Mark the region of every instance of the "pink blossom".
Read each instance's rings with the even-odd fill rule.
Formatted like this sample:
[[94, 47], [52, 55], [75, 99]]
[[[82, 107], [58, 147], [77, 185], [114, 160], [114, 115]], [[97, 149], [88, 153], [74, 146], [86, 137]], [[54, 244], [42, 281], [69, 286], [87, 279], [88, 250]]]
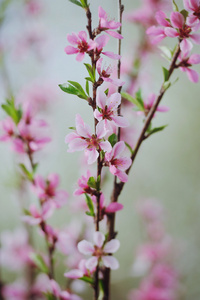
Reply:
[[98, 109], [95, 109], [94, 114], [95, 118], [99, 121], [102, 121], [106, 130], [110, 130], [110, 126], [109, 123], [112, 122], [117, 126], [120, 127], [126, 127], [129, 125], [127, 120], [123, 117], [122, 116], [118, 116], [118, 112], [117, 111], [118, 107], [121, 103], [121, 94], [119, 93], [115, 93], [113, 94], [109, 97], [106, 96], [104, 92], [100, 91], [99, 91], [97, 95], [97, 103]]
[[66, 191], [57, 189], [59, 184], [60, 179], [58, 174], [54, 173], [52, 173], [48, 175], [47, 179], [44, 179], [41, 175], [37, 175], [35, 178], [33, 185], [33, 189], [36, 194], [43, 204], [43, 202], [50, 201], [54, 204], [56, 208], [59, 208], [63, 206], [66, 202], [68, 198], [68, 194]]
[[93, 49], [95, 49], [95, 53], [98, 60], [99, 58], [101, 53], [107, 56], [112, 59], [117, 60], [121, 58], [121, 56], [117, 54], [112, 53], [114, 52], [107, 51], [103, 51], [104, 46], [105, 47], [109, 40], [109, 37], [105, 35], [102, 35], [98, 37], [93, 41], [92, 40], [92, 44], [91, 44]]
[[[115, 31], [111, 31], [114, 29], [120, 28], [121, 24], [120, 22], [115, 22], [114, 20], [110, 20], [109, 22], [108, 17], [106, 12], [105, 12], [101, 6], [100, 5], [98, 10], [99, 22], [99, 29], [102, 31], [104, 31], [113, 37], [120, 39], [124, 38], [122, 36], [122, 35]], [[107, 30], [110, 29], [112, 30]]]
[[[89, 40], [89, 42], [87, 42], [87, 34], [85, 31], [81, 31], [77, 34], [73, 33], [70, 35], [68, 33], [67, 38], [68, 42], [72, 44], [74, 46], [67, 46], [65, 49], [66, 54], [77, 54], [76, 59], [77, 61], [81, 61], [84, 59], [85, 53], [87, 53], [94, 48], [94, 44], [92, 40]], [[75, 46], [77, 47], [74, 47]]]
[[31, 15], [35, 15], [34, 16], [39, 14], [42, 10], [42, 8], [41, 3], [37, 0], [29, 0], [24, 4], [26, 4], [26, 8], [27, 12]]
[[198, 54], [193, 54], [190, 56], [189, 57], [189, 53], [192, 48], [192, 44], [188, 42], [186, 44], [184, 39], [181, 43], [181, 50], [182, 50], [178, 58], [180, 62], [178, 63], [177, 67], [179, 67], [182, 72], [186, 72], [187, 75], [189, 80], [192, 82], [197, 83], [199, 80], [199, 75], [196, 71], [191, 69], [192, 65], [195, 64], [200, 64], [200, 55]]
[[44, 221], [48, 219], [53, 213], [54, 209], [54, 205], [51, 205], [53, 204], [49, 202], [45, 202], [42, 206], [41, 210], [40, 212], [34, 204], [33, 204], [30, 206], [29, 213], [28, 215], [22, 216], [22, 220], [30, 225], [35, 225], [40, 224]]
[[6, 300], [27, 300], [28, 296], [28, 290], [27, 283], [22, 280], [18, 280], [10, 284], [3, 286], [2, 291], [2, 293]]
[[[148, 96], [146, 101], [144, 101], [144, 111], [138, 111], [137, 114], [139, 115], [143, 115], [143, 113], [146, 117], [154, 104], [156, 100], [157, 96], [157, 95], [153, 93]], [[169, 108], [166, 106], [158, 106], [156, 110], [156, 111], [161, 112], [165, 112], [169, 111]]]
[[84, 276], [89, 277], [91, 277], [92, 273], [96, 270], [96, 267], [92, 268], [94, 269], [89, 271], [89, 273], [87, 267], [86, 269], [86, 264], [87, 260], [86, 259], [82, 259], [79, 263], [78, 267], [77, 269], [73, 269], [65, 273], [64, 276], [68, 278], [74, 279], [78, 279]]
[[195, 24], [199, 24], [200, 22], [200, 1], [198, 0], [184, 0], [184, 5], [186, 10], [191, 11], [191, 14], [188, 16], [187, 21], [188, 25], [193, 26]]
[[108, 68], [102, 67], [102, 64], [103, 58], [100, 58], [97, 62], [96, 66], [97, 68], [97, 72], [98, 72], [100, 77], [99, 78], [104, 80], [105, 82], [109, 82], [117, 86], [122, 86], [126, 83], [125, 82], [119, 79], [114, 79], [110, 77], [112, 73], [112, 71], [111, 67], [106, 67]]
[[92, 134], [91, 128], [85, 123], [84, 122], [79, 114], [77, 114], [76, 117], [76, 131], [67, 135], [65, 139], [65, 142], [69, 144], [68, 146], [69, 146], [68, 152], [72, 152], [85, 150], [85, 153], [87, 157], [87, 161], [89, 165], [90, 164], [94, 163], [97, 159], [101, 150], [110, 152], [109, 151], [111, 150], [111, 146], [109, 142], [103, 139], [107, 133], [102, 122], [99, 122], [96, 127], [96, 134]]
[[129, 158], [125, 157], [121, 157], [122, 152], [125, 150], [125, 143], [122, 141], [120, 141], [115, 144], [111, 152], [105, 154], [105, 159], [109, 166], [109, 169], [112, 174], [116, 176], [123, 182], [127, 182], [128, 178], [128, 175], [124, 172], [131, 166], [132, 160]]
[[5, 267], [13, 271], [18, 271], [18, 272], [24, 268], [29, 262], [30, 265], [30, 261], [29, 256], [31, 251], [32, 253], [32, 249], [29, 244], [27, 231], [23, 228], [19, 228], [14, 231], [15, 232], [6, 231], [2, 232], [1, 235], [1, 242], [0, 257], [1, 259], [0, 264]]
[[104, 244], [105, 238], [105, 236], [100, 232], [98, 231], [93, 234], [94, 245], [86, 240], [82, 240], [82, 241], [78, 243], [78, 250], [82, 253], [86, 255], [89, 254], [93, 256], [87, 260], [85, 264], [86, 268], [89, 270], [94, 270], [99, 262], [101, 261], [105, 267], [113, 269], [118, 269], [119, 265], [118, 261], [112, 256], [111, 256], [107, 254], [115, 253], [118, 249], [120, 245], [119, 241], [115, 239], [113, 239], [108, 242]]
[[78, 196], [79, 195], [86, 193], [90, 193], [90, 189], [91, 190], [89, 186], [88, 185], [88, 181], [91, 176], [91, 174], [89, 170], [88, 169], [87, 174], [86, 176], [82, 175], [80, 179], [78, 179], [78, 184], [79, 188], [75, 190], [74, 195]]
[[16, 130], [16, 126], [12, 119], [9, 117], [6, 118], [6, 119], [0, 122], [1, 130], [5, 131], [3, 132], [5, 133], [1, 136], [0, 137], [0, 141], [8, 141], [12, 140], [12, 139], [15, 134]]
[[53, 294], [54, 296], [60, 300], [83, 300], [80, 297], [74, 294], [72, 294], [65, 290], [66, 291], [62, 291], [59, 285], [55, 280], [51, 279], [50, 282], [50, 287], [48, 291], [49, 292]]

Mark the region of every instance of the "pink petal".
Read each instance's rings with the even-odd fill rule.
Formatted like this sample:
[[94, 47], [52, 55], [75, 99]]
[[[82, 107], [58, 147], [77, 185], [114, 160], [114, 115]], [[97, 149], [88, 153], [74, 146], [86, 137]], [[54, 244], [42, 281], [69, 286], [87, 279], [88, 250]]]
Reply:
[[112, 53], [114, 52], [106, 51], [107, 52], [103, 52], [101, 53], [107, 56], [112, 59], [117, 60], [118, 60], [122, 57], [120, 55], [116, 54]]
[[186, 10], [191, 10], [190, 1], [191, 0], [183, 0], [184, 6]]
[[103, 120], [102, 119], [102, 113], [99, 112], [98, 109], [95, 109], [94, 113], [94, 117], [99, 121]]
[[40, 187], [42, 190], [45, 190], [46, 186], [46, 183], [44, 179], [41, 175], [36, 175], [34, 182], [36, 186]]
[[200, 62], [200, 55], [198, 54], [192, 54], [189, 59], [188, 62], [190, 64], [199, 64]]
[[56, 281], [52, 279], [51, 281], [50, 279], [50, 284], [52, 289], [53, 295], [56, 295], [54, 296], [59, 297], [59, 295], [61, 291], [60, 287]]
[[106, 18], [107, 15], [104, 9], [100, 6], [99, 5], [98, 12], [98, 16], [101, 20], [101, 18]]
[[123, 36], [117, 32], [115, 31], [106, 30], [105, 32], [111, 36], [118, 39], [123, 39]]
[[76, 60], [80, 62], [81, 61], [84, 59], [85, 55], [85, 53], [78, 53], [76, 57]]
[[178, 37], [179, 35], [179, 34], [176, 30], [176, 29], [168, 27], [164, 29], [164, 31], [166, 35], [166, 36], [171, 37]]
[[200, 5], [199, 0], [190, 0], [192, 10], [193, 9], [194, 10], [198, 10]]
[[84, 274], [81, 270], [77, 269], [73, 269], [75, 270], [71, 270], [68, 272], [64, 273], [64, 276], [68, 278], [75, 279], [76, 279], [80, 278], [84, 276]]
[[102, 35], [95, 39], [95, 43], [96, 41], [98, 51], [102, 50], [103, 48], [104, 47], [105, 47], [109, 40], [110, 39], [109, 36], [105, 35]]
[[77, 246], [78, 249], [80, 253], [87, 255], [88, 254], [93, 254], [94, 250], [95, 250], [93, 245], [89, 242], [85, 240], [83, 240], [79, 242]]
[[86, 268], [93, 272], [95, 270], [98, 263], [98, 258], [96, 256], [92, 256], [94, 257], [89, 258], [86, 262], [85, 264]]
[[117, 176], [118, 177], [120, 181], [125, 182], [129, 181], [128, 180], [128, 175], [124, 172], [117, 169], [116, 174], [115, 172], [115, 176]]
[[23, 216], [22, 215], [21, 220], [30, 225], [36, 225], [40, 223], [41, 222], [41, 218], [35, 218], [31, 216], [25, 215], [27, 216]]
[[104, 92], [102, 91], [98, 91], [97, 96], [97, 106], [102, 109], [104, 109], [106, 105], [107, 99], [107, 98]]
[[186, 68], [187, 75], [190, 81], [196, 83], [199, 81], [199, 75], [196, 71], [189, 68]]
[[[193, 27], [195, 25], [198, 25], [199, 21], [198, 17], [194, 15], [189, 15], [187, 18], [187, 23], [188, 25]], [[197, 30], [194, 30], [194, 27], [193, 30], [195, 31]]]
[[110, 152], [112, 149], [111, 144], [107, 141], [103, 141], [99, 143], [99, 145], [103, 151], [108, 152]]
[[89, 164], [93, 164], [97, 159], [99, 155], [98, 151], [94, 148], [92, 149], [87, 149], [86, 148], [85, 153], [87, 157], [87, 163]]
[[69, 146], [68, 152], [82, 151], [83, 150], [87, 147], [88, 143], [84, 140], [80, 138], [77, 138], [75, 139], [69, 143], [68, 148]]
[[117, 108], [121, 103], [121, 94], [119, 93], [114, 93], [108, 98], [107, 103], [107, 105], [109, 110], [117, 109]]
[[92, 132], [91, 134], [91, 129], [89, 129], [89, 132], [86, 127], [81, 125], [77, 125], [76, 128], [77, 133], [82, 137], [87, 138], [91, 138]]
[[115, 270], [119, 268], [119, 264], [116, 258], [115, 258], [111, 256], [103, 256], [102, 259], [104, 265], [108, 268]]
[[87, 33], [85, 31], [81, 31], [78, 33], [78, 37], [83, 41], [86, 42], [87, 40]]
[[93, 238], [95, 245], [100, 248], [102, 247], [105, 240], [105, 236], [100, 232], [98, 231], [94, 233]]
[[158, 23], [160, 25], [165, 27], [170, 26], [170, 25], [169, 21], [166, 20], [167, 18], [166, 14], [162, 11], [158, 11], [155, 16], [156, 20]]
[[106, 208], [105, 211], [107, 213], [114, 213], [123, 209], [123, 205], [121, 203], [115, 202], [110, 203]]
[[124, 127], [128, 127], [129, 125], [129, 121], [125, 118], [121, 116], [116, 116], [112, 117], [112, 119], [114, 122], [116, 126], [124, 128]]
[[171, 22], [173, 26], [173, 27], [181, 29], [182, 28], [183, 28], [185, 21], [183, 15], [179, 12], [172, 12], [170, 18]]
[[180, 48], [183, 53], [183, 56], [186, 57], [187, 57], [189, 53], [193, 47], [193, 44], [187, 39], [183, 39], [181, 43], [180, 44]]
[[160, 112], [165, 112], [169, 111], [169, 107], [165, 106], [158, 106], [158, 108], [156, 110]]
[[194, 43], [199, 44], [200, 44], [200, 34], [191, 34], [190, 37]]
[[101, 139], [102, 138], [106, 135], [107, 131], [105, 130], [103, 122], [99, 122], [96, 127], [96, 134], [98, 139]]
[[106, 244], [104, 248], [104, 252], [107, 253], [114, 253], [119, 249], [120, 245], [120, 244], [119, 240], [113, 239], [108, 242]]
[[96, 64], [97, 71], [100, 75], [101, 74], [101, 70], [103, 58], [102, 58], [98, 59], [98, 60]]
[[124, 151], [125, 147], [125, 143], [123, 141], [119, 141], [121, 142], [118, 142], [114, 145], [113, 150], [113, 157], [116, 158]]
[[53, 173], [51, 174], [47, 177], [47, 178], [49, 182], [50, 187], [55, 188], [59, 185], [59, 180], [60, 182], [59, 175], [57, 173]]
[[73, 45], [77, 45], [79, 42], [79, 40], [76, 34], [74, 33], [70, 34], [72, 35], [68, 34], [67, 37], [68, 42], [72, 44]]
[[67, 46], [66, 48], [65, 46], [65, 53], [71, 55], [69, 54], [74, 54], [79, 52], [79, 50], [78, 49], [71, 46]]

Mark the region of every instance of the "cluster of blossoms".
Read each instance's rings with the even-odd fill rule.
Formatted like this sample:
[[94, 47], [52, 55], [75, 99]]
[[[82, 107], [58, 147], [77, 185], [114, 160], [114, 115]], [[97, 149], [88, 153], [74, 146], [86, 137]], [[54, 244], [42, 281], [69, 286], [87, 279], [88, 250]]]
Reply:
[[153, 299], [157, 300], [164, 299], [173, 300], [177, 299], [177, 294], [179, 290], [179, 279], [177, 271], [171, 262], [172, 256], [174, 253], [173, 243], [172, 239], [166, 231], [164, 224], [163, 207], [154, 200], [147, 199], [140, 205], [139, 210], [141, 216], [144, 223], [148, 241], [138, 249], [138, 254], [136, 257], [133, 267], [133, 274], [136, 276], [143, 276], [138, 290], [134, 290], [130, 292], [129, 297], [130, 300], [148, 300]]

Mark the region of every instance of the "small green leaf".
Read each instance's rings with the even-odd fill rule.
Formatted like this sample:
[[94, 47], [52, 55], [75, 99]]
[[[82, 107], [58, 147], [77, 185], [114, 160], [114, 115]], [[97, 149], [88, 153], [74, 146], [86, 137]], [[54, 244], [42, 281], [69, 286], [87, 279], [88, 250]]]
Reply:
[[81, 3], [77, 0], [69, 0], [70, 2], [78, 6], [83, 7]]
[[69, 127], [69, 129], [74, 130], [76, 130], [76, 127]]
[[133, 151], [133, 150], [131, 146], [126, 142], [125, 143], [125, 144], [131, 153], [132, 155]]
[[65, 84], [60, 84], [59, 87], [65, 92], [69, 94], [72, 94], [77, 96], [82, 99], [88, 100], [88, 97], [85, 93], [85, 92], [79, 83], [72, 81], [67, 81], [71, 84], [63, 83]]
[[95, 81], [95, 68], [93, 68], [90, 64], [84, 63], [85, 66], [87, 70], [91, 80], [94, 84]]
[[26, 216], [30, 216], [31, 215], [30, 211], [24, 208], [23, 211]]
[[37, 170], [39, 164], [37, 163], [36, 162], [33, 166], [33, 174], [35, 174]]
[[104, 92], [106, 95], [107, 96], [109, 92], [109, 91], [108, 87]]
[[98, 175], [96, 183], [97, 185], [97, 191], [100, 191], [101, 177], [102, 176]]
[[47, 300], [57, 300], [57, 298], [52, 294], [48, 292], [49, 293], [44, 293], [44, 297], [45, 296]]
[[121, 93], [122, 97], [136, 105], [140, 111], [144, 111], [144, 106], [143, 101], [141, 102], [142, 99], [140, 97], [139, 100], [136, 96], [136, 98], [134, 98], [130, 95], [127, 93], [123, 92]]
[[179, 11], [178, 5], [176, 4], [175, 0], [172, 0], [173, 10], [175, 11]]
[[169, 75], [169, 71], [164, 67], [162, 67], [164, 78], [165, 83], [167, 80], [168, 82]]
[[22, 117], [23, 112], [22, 111], [21, 107], [20, 105], [18, 109], [17, 107], [16, 109], [15, 104], [14, 98], [11, 98], [6, 100], [6, 104], [2, 104], [2, 108], [12, 119], [15, 123], [17, 125], [21, 119]]
[[87, 8], [89, 6], [87, 2], [87, 0], [80, 0], [82, 4], [83, 9], [84, 8]]
[[21, 163], [19, 165], [25, 176], [31, 181], [33, 180], [33, 174], [29, 171], [27, 169], [25, 165]]
[[164, 126], [154, 128], [148, 133], [148, 137], [149, 136], [153, 134], [161, 131], [165, 129], [168, 125], [164, 125]]
[[96, 181], [94, 177], [90, 177], [87, 183], [89, 187], [94, 188], [92, 189], [96, 189], [97, 185], [96, 186]]
[[116, 144], [118, 140], [117, 135], [113, 133], [113, 134], [108, 137], [108, 141], [109, 141], [112, 147]]
[[89, 93], [89, 83], [87, 79], [86, 82], [86, 91], [88, 96], [90, 96]]
[[47, 266], [44, 261], [44, 260], [41, 255], [35, 253], [31, 253], [30, 256], [30, 258], [38, 268], [40, 270], [43, 272], [48, 274], [49, 270]]
[[163, 85], [163, 87], [165, 91], [171, 86], [171, 82], [169, 81], [165, 81]]
[[83, 281], [84, 281], [93, 285], [94, 284], [94, 280], [91, 278], [86, 276], [82, 276], [84, 277], [78, 278]]
[[94, 217], [95, 215], [94, 210], [94, 206], [91, 198], [85, 193], [85, 197], [87, 198], [85, 198], [87, 205], [89, 209], [89, 214], [87, 211], [86, 214], [91, 216]]

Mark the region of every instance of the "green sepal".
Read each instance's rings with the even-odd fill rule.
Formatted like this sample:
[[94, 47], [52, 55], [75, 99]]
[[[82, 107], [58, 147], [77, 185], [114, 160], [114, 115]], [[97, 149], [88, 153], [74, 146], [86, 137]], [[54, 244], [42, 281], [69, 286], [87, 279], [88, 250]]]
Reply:
[[184, 9], [179, 12], [184, 16], [185, 21], [186, 19], [187, 18], [189, 13], [188, 12], [188, 11]]
[[85, 198], [88, 208], [89, 208], [89, 212], [86, 212], [87, 215], [94, 217], [95, 215], [94, 210], [94, 206], [92, 200], [88, 195], [88, 194], [85, 193]]
[[93, 285], [94, 284], [94, 280], [92, 278], [85, 276], [84, 276], [80, 278], [79, 279], [85, 282], [89, 283]]
[[169, 81], [165, 81], [163, 85], [163, 87], [165, 91], [171, 86], [171, 82]]
[[31, 253], [30, 255], [30, 259], [32, 260], [39, 270], [43, 272], [44, 273], [48, 274], [49, 271], [48, 267], [45, 262], [41, 255], [35, 253]]
[[116, 134], [114, 133], [108, 137], [108, 141], [109, 141], [112, 147], [115, 147], [113, 146], [117, 143], [118, 139]]
[[96, 181], [94, 177], [90, 177], [88, 180], [87, 185], [88, 183], [88, 186], [94, 189], [96, 189], [97, 188]]

